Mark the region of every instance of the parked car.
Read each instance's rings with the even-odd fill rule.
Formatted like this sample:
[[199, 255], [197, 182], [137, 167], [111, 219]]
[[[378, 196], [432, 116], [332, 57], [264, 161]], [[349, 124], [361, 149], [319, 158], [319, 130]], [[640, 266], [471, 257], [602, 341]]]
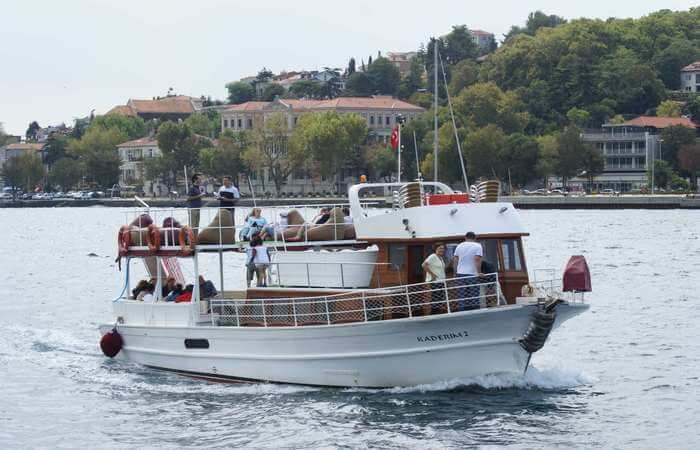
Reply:
[[12, 199], [12, 194], [7, 192], [1, 192], [0, 195], [0, 199], [6, 200], [4, 199]]
[[617, 196], [620, 195], [620, 192], [613, 189], [604, 189], [599, 192], [603, 195]]

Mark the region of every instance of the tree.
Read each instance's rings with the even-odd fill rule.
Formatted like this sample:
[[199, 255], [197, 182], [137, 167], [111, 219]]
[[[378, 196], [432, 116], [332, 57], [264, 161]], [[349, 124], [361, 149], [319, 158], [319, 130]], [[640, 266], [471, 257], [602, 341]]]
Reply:
[[698, 45], [685, 38], [678, 38], [673, 41], [653, 59], [653, 65], [667, 89], [672, 90], [676, 90], [680, 89], [680, 80], [679, 73], [682, 68], [700, 59], [700, 49]]
[[356, 62], [354, 57], [351, 57], [348, 64], [347, 70], [347, 74], [348, 76], [351, 75], [356, 72]]
[[29, 192], [33, 190], [43, 178], [45, 174], [43, 165], [40, 155], [29, 152], [25, 152], [25, 153], [15, 158], [20, 172], [21, 182], [25, 188], [25, 192]]
[[446, 64], [454, 65], [460, 61], [467, 59], [473, 59], [477, 57], [478, 53], [478, 48], [474, 41], [473, 37], [466, 25], [452, 26], [452, 31], [445, 36], [444, 40], [445, 46], [444, 51], [441, 52]]
[[373, 82], [369, 75], [365, 72], [355, 72], [347, 78], [345, 95], [352, 96], [371, 96], [374, 92], [374, 87]]
[[691, 182], [691, 187], [693, 190], [697, 190], [698, 184], [697, 182], [700, 171], [700, 143], [696, 142], [695, 143], [682, 146], [678, 154], [679, 167], [689, 175]]
[[588, 111], [577, 108], [574, 107], [568, 111], [566, 115], [568, 120], [569, 120], [569, 124], [581, 128], [585, 128], [589, 124], [590, 120], [590, 114]]
[[298, 145], [290, 144], [289, 133], [289, 127], [285, 116], [281, 114], [276, 114], [268, 117], [263, 124], [258, 124], [253, 130], [250, 137], [250, 144], [244, 151], [242, 155], [243, 160], [252, 171], [266, 170], [275, 185], [276, 193], [279, 195], [289, 176], [295, 169], [305, 166], [309, 155], [307, 149]]
[[578, 128], [569, 126], [556, 137], [557, 152], [558, 156], [555, 170], [555, 174], [561, 177], [563, 187], [566, 188], [568, 180], [578, 174], [582, 167], [582, 156], [586, 151], [587, 146], [582, 139]]
[[449, 85], [451, 96], [457, 96], [465, 88], [472, 86], [478, 82], [479, 70], [477, 63], [471, 60], [464, 60], [459, 62], [451, 68], [451, 80]]
[[652, 180], [653, 186], [657, 188], [667, 188], [674, 178], [674, 174], [673, 170], [670, 165], [667, 161], [659, 160], [655, 160], [654, 163], [653, 180], [652, 177], [652, 172], [650, 169], [647, 174], [648, 175], [648, 179]]
[[375, 60], [369, 67], [367, 70], [367, 74], [371, 80], [373, 93], [377, 93], [387, 95], [396, 95], [399, 87], [400, 77], [400, 72], [388, 59], [381, 57]]
[[47, 140], [46, 144], [43, 149], [44, 157], [44, 162], [51, 168], [59, 160], [65, 157], [68, 143], [69, 142], [68, 138], [62, 135], [52, 134]]
[[683, 104], [672, 100], [664, 100], [657, 108], [657, 116], [662, 117], [681, 117]]
[[529, 182], [537, 177], [537, 165], [539, 157], [540, 149], [539, 143], [533, 138], [520, 133], [515, 133], [507, 136], [504, 145], [500, 150], [498, 155], [500, 160], [501, 170], [499, 174], [500, 178], [512, 182], [515, 186], [520, 187], [525, 185]]
[[492, 83], [478, 83], [463, 90], [454, 100], [454, 109], [461, 122], [472, 128], [479, 128], [492, 124], [496, 125], [507, 133], [520, 132], [524, 130], [527, 124], [529, 116], [524, 110], [525, 106], [516, 93], [512, 92], [503, 92], [499, 87]]
[[384, 182], [388, 182], [392, 180], [392, 175], [396, 173], [397, 167], [397, 153], [390, 147], [379, 144], [368, 146], [364, 149], [364, 160], [366, 165], [370, 172], [370, 177], [376, 180], [383, 179]]
[[255, 81], [258, 83], [262, 83], [271, 81], [274, 75], [270, 70], [265, 67], [264, 67], [257, 73]]
[[220, 128], [219, 114], [215, 112], [211, 119], [207, 114], [197, 113], [190, 115], [184, 122], [191, 131], [192, 133], [207, 137], [213, 138], [217, 135]]
[[355, 114], [339, 114], [335, 112], [325, 112], [305, 115], [301, 118], [292, 138], [292, 147], [299, 149], [305, 149], [313, 159], [319, 163], [319, 169], [323, 175], [328, 176], [334, 174], [338, 175], [341, 169], [345, 167], [355, 158], [359, 155], [359, 146], [365, 141], [368, 131], [365, 119]]
[[540, 28], [553, 28], [566, 23], [567, 21], [561, 17], [554, 15], [547, 15], [541, 11], [538, 10], [529, 14], [525, 27], [513, 26], [506, 36], [506, 41], [519, 34], [526, 34], [532, 36], [534, 36]]
[[595, 177], [603, 173], [605, 166], [605, 159], [602, 152], [600, 150], [589, 144], [584, 144], [583, 151], [580, 157], [580, 165], [588, 181], [588, 187], [589, 193], [592, 189], [593, 181]]
[[556, 133], [549, 135], [541, 136], [537, 139], [539, 146], [539, 154], [536, 169], [537, 174], [543, 179], [543, 186], [547, 187], [549, 176], [553, 175], [557, 169], [559, 162], [559, 156]]
[[415, 56], [410, 63], [409, 73], [400, 81], [398, 93], [399, 98], [406, 99], [424, 87], [423, 75], [425, 70], [420, 58]]
[[96, 117], [91, 121], [88, 130], [93, 129], [97, 129], [106, 130], [115, 129], [122, 133], [128, 141], [144, 137], [147, 133], [147, 127], [145, 121], [139, 117], [135, 117], [118, 114], [109, 114]]
[[80, 181], [84, 173], [84, 167], [78, 160], [66, 157], [63, 157], [55, 162], [49, 174], [49, 181], [52, 185], [56, 185], [60, 186], [62, 190], [67, 191], [76, 186]]
[[[152, 171], [161, 170], [161, 175], [157, 178], [161, 179], [165, 178], [170, 180], [166, 183], [171, 189], [175, 184], [176, 175], [186, 167], [191, 168], [197, 167], [199, 160], [199, 153], [200, 149], [211, 146], [211, 142], [208, 138], [203, 138], [192, 133], [191, 129], [184, 123], [176, 124], [172, 122], [167, 122], [160, 125], [157, 135], [158, 146], [162, 154], [159, 161], [152, 163]], [[160, 158], [152, 158], [157, 160]]]
[[252, 84], [247, 82], [237, 81], [239, 82], [233, 82], [226, 85], [229, 94], [228, 96], [228, 100], [230, 104], [238, 104], [247, 102], [252, 100], [255, 96], [255, 90]]
[[242, 159], [242, 155], [245, 145], [245, 141], [241, 139], [241, 133], [234, 133], [230, 130], [226, 130], [219, 138], [217, 146], [204, 148], [199, 151], [200, 166], [201, 170], [206, 174], [219, 177], [230, 176], [234, 178], [238, 182], [238, 175], [242, 173], [246, 173], [247, 169]]
[[674, 169], [678, 170], [678, 154], [681, 148], [685, 145], [694, 144], [696, 137], [696, 133], [694, 129], [681, 125], [677, 125], [663, 129], [661, 133], [660, 156], [663, 160], [667, 161]]
[[296, 98], [300, 98], [302, 99], [306, 98], [311, 99], [321, 98], [321, 87], [319, 81], [307, 80], [301, 80], [292, 84], [289, 89], [289, 94]]
[[3, 165], [0, 169], [5, 185], [12, 188], [13, 194], [13, 200], [16, 196], [16, 190], [20, 188], [23, 184], [23, 174], [17, 157], [13, 157], [5, 161]]
[[35, 141], [37, 138], [37, 133], [41, 128], [37, 121], [32, 121], [29, 125], [27, 130], [26, 131], [25, 136], [28, 141]]
[[[501, 128], [493, 124], [489, 124], [468, 134], [464, 142], [463, 147], [466, 153], [468, 162], [467, 167], [469, 176], [473, 183], [475, 179], [481, 178], [492, 179], [497, 177], [503, 173], [503, 162], [499, 157], [499, 153], [506, 145], [506, 135]], [[452, 166], [457, 166], [459, 165], [451, 161]]]
[[89, 127], [81, 140], [71, 140], [68, 145], [68, 155], [77, 159], [83, 164], [87, 180], [93, 182], [102, 187], [112, 187], [117, 181], [119, 176], [121, 163], [116, 146], [128, 140], [127, 136], [116, 127], [107, 129], [99, 127]]
[[275, 83], [271, 83], [266, 85], [262, 92], [261, 99], [263, 101], [267, 101], [267, 102], [275, 100], [275, 98], [283, 96], [286, 92], [283, 86]]

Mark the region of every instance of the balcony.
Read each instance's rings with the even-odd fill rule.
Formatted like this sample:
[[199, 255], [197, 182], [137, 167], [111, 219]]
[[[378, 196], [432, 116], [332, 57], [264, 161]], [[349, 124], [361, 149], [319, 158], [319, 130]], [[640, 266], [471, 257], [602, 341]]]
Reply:
[[608, 133], [586, 133], [582, 135], [582, 140], [589, 142], [606, 142], [629, 141], [642, 141], [646, 140], [646, 133], [622, 133], [618, 134]]

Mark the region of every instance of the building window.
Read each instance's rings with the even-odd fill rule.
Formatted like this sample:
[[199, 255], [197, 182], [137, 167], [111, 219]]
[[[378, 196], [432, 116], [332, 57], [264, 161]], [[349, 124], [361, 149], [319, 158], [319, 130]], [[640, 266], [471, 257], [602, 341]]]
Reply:
[[375, 118], [372, 114], [370, 117], [370, 125], [374, 125], [375, 123]]
[[296, 127], [298, 121], [298, 117], [295, 116], [293, 119], [293, 123]]
[[253, 120], [252, 118], [248, 118], [247, 121], [247, 128], [251, 128], [252, 130], [253, 126]]
[[388, 127], [390, 124], [391, 119], [390, 116], [386, 116], [385, 119], [385, 123]]
[[382, 117], [383, 116], [379, 115], [377, 117], [377, 125], [380, 126], [382, 125]]
[[237, 119], [237, 126], [239, 129], [242, 128], [242, 119], [238, 118], [240, 119]]
[[393, 268], [403, 268], [406, 263], [406, 246], [403, 244], [389, 244], [388, 260], [389, 264], [393, 265], [392, 269]]
[[224, 128], [228, 128], [229, 126], [227, 118], [226, 120], [225, 118], [223, 122], [224, 124]]

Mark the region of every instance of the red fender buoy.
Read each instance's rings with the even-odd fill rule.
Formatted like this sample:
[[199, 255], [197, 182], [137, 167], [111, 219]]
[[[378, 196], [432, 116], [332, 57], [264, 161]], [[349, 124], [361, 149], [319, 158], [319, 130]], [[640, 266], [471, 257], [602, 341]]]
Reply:
[[118, 332], [115, 327], [109, 332], [103, 335], [100, 341], [100, 346], [105, 356], [110, 358], [114, 358], [118, 354], [121, 349], [123, 345], [123, 341], [121, 336]]

